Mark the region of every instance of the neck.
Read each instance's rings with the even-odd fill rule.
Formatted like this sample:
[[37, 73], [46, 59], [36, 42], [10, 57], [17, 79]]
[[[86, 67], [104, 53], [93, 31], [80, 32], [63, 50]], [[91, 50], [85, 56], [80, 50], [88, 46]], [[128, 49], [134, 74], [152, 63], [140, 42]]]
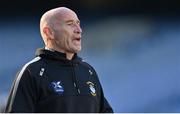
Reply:
[[66, 53], [66, 57], [68, 60], [72, 60], [72, 59], [74, 55], [74, 53]]
[[66, 59], [71, 60], [72, 60], [72, 59], [74, 55], [74, 53], [71, 53], [65, 52], [61, 50], [54, 49], [52, 48], [46, 47], [44, 48], [50, 51], [57, 51], [63, 53], [67, 54], [66, 55]]

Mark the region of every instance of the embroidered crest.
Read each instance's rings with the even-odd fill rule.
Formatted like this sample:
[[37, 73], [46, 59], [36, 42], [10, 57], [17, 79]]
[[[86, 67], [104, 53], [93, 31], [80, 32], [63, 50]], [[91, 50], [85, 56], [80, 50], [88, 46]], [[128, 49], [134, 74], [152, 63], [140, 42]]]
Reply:
[[85, 83], [88, 85], [89, 85], [90, 92], [92, 96], [96, 96], [96, 90], [94, 84], [91, 82], [89, 81]]

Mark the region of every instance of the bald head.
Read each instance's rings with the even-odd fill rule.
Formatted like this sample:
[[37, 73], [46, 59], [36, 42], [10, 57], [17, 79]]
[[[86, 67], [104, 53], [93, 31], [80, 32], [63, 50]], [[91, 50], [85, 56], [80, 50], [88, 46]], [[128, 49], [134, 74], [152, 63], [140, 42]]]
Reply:
[[43, 39], [46, 44], [45, 38], [46, 40], [47, 35], [46, 37], [44, 29], [46, 27], [48, 27], [52, 29], [53, 29], [54, 25], [56, 22], [62, 20], [60, 19], [64, 17], [63, 16], [69, 13], [74, 13], [75, 15], [75, 12], [68, 8], [64, 7], [57, 7], [59, 8], [55, 8], [48, 11], [43, 14], [40, 20], [40, 32]]

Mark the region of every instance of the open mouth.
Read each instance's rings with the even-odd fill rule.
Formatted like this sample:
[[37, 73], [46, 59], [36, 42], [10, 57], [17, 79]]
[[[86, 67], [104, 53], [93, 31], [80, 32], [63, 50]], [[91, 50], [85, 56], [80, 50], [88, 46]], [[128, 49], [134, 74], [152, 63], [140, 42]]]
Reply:
[[80, 38], [76, 38], [73, 40], [79, 41], [82, 39]]

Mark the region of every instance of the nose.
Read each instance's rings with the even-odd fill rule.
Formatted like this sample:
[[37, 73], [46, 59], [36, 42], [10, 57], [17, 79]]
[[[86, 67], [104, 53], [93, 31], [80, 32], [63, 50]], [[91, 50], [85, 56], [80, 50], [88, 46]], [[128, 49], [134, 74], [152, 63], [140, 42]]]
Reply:
[[75, 27], [75, 31], [73, 32], [80, 34], [82, 33], [82, 29], [81, 29], [80, 25], [78, 25]]

